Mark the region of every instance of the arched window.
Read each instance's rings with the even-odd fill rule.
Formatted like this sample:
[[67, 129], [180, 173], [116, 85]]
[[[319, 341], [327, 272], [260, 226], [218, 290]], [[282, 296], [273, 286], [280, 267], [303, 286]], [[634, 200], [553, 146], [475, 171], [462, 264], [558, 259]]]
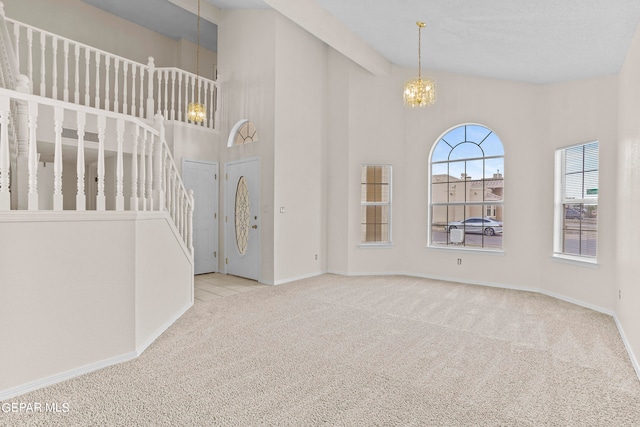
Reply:
[[258, 142], [258, 136], [256, 128], [253, 122], [252, 122], [247, 119], [242, 119], [235, 124], [230, 133], [228, 138], [227, 147], [231, 147], [235, 145], [240, 145], [252, 142]]
[[504, 187], [504, 148], [498, 136], [486, 127], [476, 124], [466, 124], [454, 128], [443, 134], [433, 147], [430, 160], [430, 246], [435, 247], [449, 246], [491, 250], [502, 250]]

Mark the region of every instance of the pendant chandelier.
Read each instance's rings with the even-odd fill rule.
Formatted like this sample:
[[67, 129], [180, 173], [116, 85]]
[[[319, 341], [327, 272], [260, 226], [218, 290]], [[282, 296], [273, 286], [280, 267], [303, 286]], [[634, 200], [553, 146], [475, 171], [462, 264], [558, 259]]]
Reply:
[[423, 107], [433, 105], [436, 100], [436, 85], [434, 80], [427, 78], [422, 78], [421, 73], [421, 30], [427, 25], [423, 22], [419, 21], [415, 23], [418, 27], [418, 78], [409, 81], [405, 83], [403, 92], [404, 104], [411, 107]]
[[201, 123], [205, 121], [206, 117], [206, 109], [205, 105], [199, 102], [200, 98], [199, 75], [200, 42], [200, 0], [198, 0], [197, 27], [197, 40], [196, 63], [196, 70], [195, 89], [197, 92], [197, 97], [188, 105], [187, 114], [188, 120], [197, 123]]

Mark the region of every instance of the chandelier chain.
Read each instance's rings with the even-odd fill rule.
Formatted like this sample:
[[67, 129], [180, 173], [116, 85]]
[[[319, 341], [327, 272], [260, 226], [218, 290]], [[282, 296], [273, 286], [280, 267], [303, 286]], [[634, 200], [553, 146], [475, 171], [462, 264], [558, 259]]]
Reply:
[[200, 40], [200, 0], [198, 0], [197, 9], [197, 41], [196, 62], [196, 88], [198, 85], [199, 74]]
[[419, 22], [418, 25], [417, 23], [419, 30], [418, 35], [418, 78], [420, 81], [421, 77], [421, 36], [422, 24], [421, 26]]
[[[206, 119], [206, 106], [200, 102], [201, 94], [201, 89], [199, 79], [200, 46], [200, 29], [201, 19], [200, 12], [201, 0], [197, 0], [197, 38], [196, 61], [196, 76], [194, 84], [192, 88], [192, 96], [195, 90], [196, 95], [187, 106], [187, 116], [190, 121], [197, 124], [204, 122]], [[206, 91], [206, 86], [204, 90]]]

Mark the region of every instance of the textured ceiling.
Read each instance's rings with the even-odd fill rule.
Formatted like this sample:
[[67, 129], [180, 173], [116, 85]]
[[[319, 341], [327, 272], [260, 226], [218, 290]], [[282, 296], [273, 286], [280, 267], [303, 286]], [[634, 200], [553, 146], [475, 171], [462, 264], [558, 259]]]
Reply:
[[423, 32], [423, 68], [537, 83], [563, 81], [616, 73], [620, 70], [640, 18], [640, 0], [489, 0], [480, 1], [458, 0], [316, 0], [316, 2], [336, 17], [394, 64], [417, 67], [417, 20], [425, 21], [427, 26]]
[[[82, 0], [82, 1], [142, 26], [162, 34], [175, 40], [185, 39], [197, 44], [197, 16], [166, 0]], [[200, 45], [217, 52], [217, 25], [201, 18]], [[196, 5], [198, 0], [193, 0]]]
[[[422, 66], [426, 71], [437, 70], [534, 83], [545, 83], [571, 80], [618, 73], [640, 20], [640, 0], [401, 0], [314, 0], [318, 4], [391, 62], [402, 66], [417, 67], [417, 19], [427, 23], [422, 36]], [[195, 21], [193, 15], [165, 0], [83, 0], [89, 3], [175, 38], [184, 37], [194, 40]], [[269, 7], [260, 0], [202, 0], [222, 9]], [[208, 34], [203, 44], [210, 48], [215, 46], [214, 38]], [[207, 33], [215, 31], [209, 27]]]

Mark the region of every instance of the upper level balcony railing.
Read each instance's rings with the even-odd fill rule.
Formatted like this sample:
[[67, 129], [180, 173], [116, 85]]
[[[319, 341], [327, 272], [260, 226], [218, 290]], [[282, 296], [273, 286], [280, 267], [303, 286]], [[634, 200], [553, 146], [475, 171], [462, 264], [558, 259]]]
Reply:
[[[96, 211], [168, 211], [188, 249], [192, 252], [192, 233], [193, 195], [184, 186], [165, 139], [164, 120], [160, 114], [155, 117], [153, 125], [132, 116], [0, 88], [0, 212], [19, 210], [39, 211], [44, 210], [61, 211], [66, 210], [85, 211], [90, 209]], [[11, 181], [16, 177], [10, 163], [8, 124], [12, 115], [10, 103], [19, 104], [17, 122], [26, 126], [23, 133], [28, 136], [25, 146], [19, 146], [18, 159], [24, 159], [26, 164], [25, 180]], [[52, 181], [44, 185], [39, 173], [43, 171], [41, 156], [45, 148], [50, 148], [53, 170]], [[62, 180], [63, 164], [69, 165], [70, 160], [74, 166], [69, 175], [76, 178], [70, 183]], [[87, 188], [94, 180], [88, 173], [89, 163], [95, 164], [95, 187], [91, 192]], [[12, 201], [12, 191], [26, 197], [24, 207]], [[43, 207], [39, 200], [45, 195], [48, 207]], [[42, 195], [43, 187], [52, 188], [50, 193]], [[89, 132], [96, 136], [97, 141], [89, 141]], [[65, 208], [66, 200], [71, 200], [71, 208]], [[113, 187], [111, 191], [106, 187], [110, 182]]]
[[[187, 106], [192, 102], [198, 102], [205, 105], [207, 113], [206, 120], [198, 125], [211, 129], [217, 128], [218, 83], [214, 81], [177, 68], [156, 67], [151, 56], [147, 64], [142, 64], [34, 27], [9, 18], [4, 17], [11, 39], [19, 71], [30, 79], [32, 93], [37, 95], [148, 119], [159, 113], [168, 120], [187, 122]], [[0, 13], [4, 16], [4, 11], [0, 6]]]

